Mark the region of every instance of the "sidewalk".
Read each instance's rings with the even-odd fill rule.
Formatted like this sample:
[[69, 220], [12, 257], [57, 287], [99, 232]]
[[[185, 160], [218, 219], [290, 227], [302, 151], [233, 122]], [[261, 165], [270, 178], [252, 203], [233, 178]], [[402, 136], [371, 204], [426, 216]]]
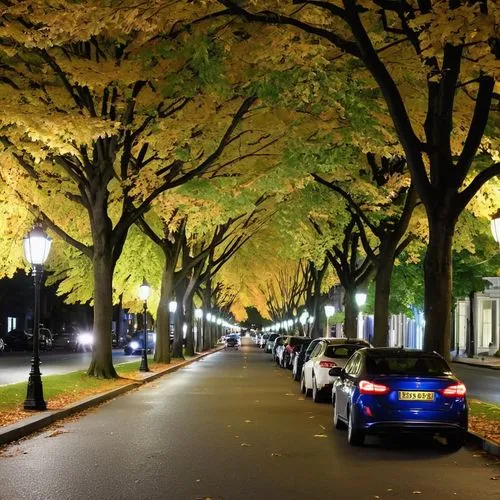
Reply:
[[465, 364], [469, 365], [482, 367], [484, 368], [500, 370], [500, 358], [495, 357], [491, 356], [482, 356], [470, 358], [463, 356], [457, 357], [452, 357], [452, 362], [455, 363]]

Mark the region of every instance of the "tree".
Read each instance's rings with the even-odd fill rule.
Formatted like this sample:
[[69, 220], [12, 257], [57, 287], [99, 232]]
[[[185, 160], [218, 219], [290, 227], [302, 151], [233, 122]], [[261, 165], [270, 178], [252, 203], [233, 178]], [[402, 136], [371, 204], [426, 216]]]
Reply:
[[[456, 2], [434, 1], [396, 2], [376, 0], [362, 7], [354, 0], [344, 0], [340, 5], [312, 0], [295, 0], [293, 4], [301, 4], [303, 8], [281, 9], [273, 2], [262, 2], [277, 6], [277, 11], [252, 12], [229, 0], [218, 0], [231, 12], [253, 22], [290, 26], [314, 36], [363, 62], [380, 89], [404, 152], [416, 191], [426, 210], [429, 229], [429, 242], [425, 259], [425, 312], [426, 318], [425, 349], [437, 351], [448, 357], [450, 348], [451, 260], [454, 229], [459, 216], [474, 196], [487, 181], [500, 174], [494, 116], [490, 118], [492, 103], [498, 97], [495, 91], [495, 75], [498, 70], [498, 42], [491, 2]], [[404, 82], [397, 81], [389, 57], [394, 47], [408, 54], [413, 53], [412, 64], [426, 76], [426, 113], [412, 113], [412, 101], [404, 93]], [[382, 23], [383, 33], [376, 29], [378, 19]]]
[[[189, 14], [189, 9], [160, 10], [154, 23], [150, 22], [155, 7], [136, 8], [132, 1], [118, 9], [112, 6], [65, 4], [65, 10], [40, 1], [31, 9], [9, 4], [3, 12], [2, 64], [5, 76], [1, 81], [4, 109], [1, 134], [4, 179], [12, 185], [28, 186], [28, 190], [17, 189], [22, 200], [52, 231], [87, 257], [92, 262], [95, 344], [88, 375], [116, 377], [111, 355], [112, 276], [131, 225], [147, 212], [156, 197], [202, 174], [218, 160], [228, 143], [234, 140], [234, 131], [256, 99], [235, 94], [218, 98], [213, 90], [220, 80], [221, 54], [212, 38], [203, 35], [183, 36], [174, 28], [179, 18]], [[164, 31], [168, 25], [175, 29], [166, 37]], [[196, 19], [196, 10], [191, 8], [191, 19]]]
[[[371, 202], [366, 195], [352, 194], [335, 181], [330, 182], [313, 173], [315, 180], [342, 196], [346, 201], [357, 225], [364, 250], [372, 263], [375, 275], [374, 342], [375, 346], [388, 346], [390, 285], [395, 258], [404, 250], [414, 237], [410, 235], [403, 240], [409, 224], [417, 199], [413, 185], [408, 187], [404, 181], [405, 160], [396, 156], [392, 158], [382, 157], [378, 163], [375, 155], [367, 154], [367, 160], [370, 167], [373, 183], [381, 190], [390, 192], [385, 200], [376, 202]], [[359, 186], [349, 186], [350, 191], [361, 192], [365, 184]], [[369, 233], [375, 237], [375, 243], [370, 242]], [[382, 208], [383, 214], [378, 213]]]

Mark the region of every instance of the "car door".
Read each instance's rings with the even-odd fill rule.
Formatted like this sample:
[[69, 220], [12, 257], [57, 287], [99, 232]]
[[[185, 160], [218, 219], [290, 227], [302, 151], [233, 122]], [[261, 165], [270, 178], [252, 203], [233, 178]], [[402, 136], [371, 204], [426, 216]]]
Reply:
[[312, 386], [312, 378], [317, 371], [320, 361], [321, 361], [326, 349], [327, 345], [327, 343], [323, 341], [321, 341], [318, 345], [313, 355], [311, 355], [312, 364], [311, 379], [311, 388]]
[[359, 353], [355, 353], [344, 368], [344, 374], [342, 378], [341, 376], [336, 384], [336, 405], [338, 404], [337, 412], [342, 418], [347, 419], [347, 409], [352, 391], [356, 381], [356, 376], [360, 369], [361, 357]]
[[311, 353], [309, 360], [304, 364], [304, 374], [306, 386], [308, 389], [312, 389], [312, 375], [314, 362], [315, 358], [320, 352], [322, 347], [321, 343], [318, 343]]

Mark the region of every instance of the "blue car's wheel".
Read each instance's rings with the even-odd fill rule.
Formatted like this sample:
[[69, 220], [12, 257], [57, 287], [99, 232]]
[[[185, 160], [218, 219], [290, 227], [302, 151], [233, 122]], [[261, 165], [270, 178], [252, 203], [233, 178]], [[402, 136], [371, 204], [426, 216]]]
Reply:
[[356, 419], [355, 410], [349, 408], [348, 425], [348, 434], [347, 438], [350, 445], [355, 446], [359, 446], [363, 444], [365, 436], [362, 430], [358, 429], [356, 426]]

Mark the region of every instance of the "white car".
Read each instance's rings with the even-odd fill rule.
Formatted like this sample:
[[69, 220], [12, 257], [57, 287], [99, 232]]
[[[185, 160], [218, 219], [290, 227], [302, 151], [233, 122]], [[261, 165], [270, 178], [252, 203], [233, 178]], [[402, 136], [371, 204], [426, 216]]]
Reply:
[[339, 344], [337, 340], [333, 342], [329, 339], [325, 339], [318, 342], [311, 354], [309, 360], [305, 363], [302, 369], [301, 382], [301, 391], [307, 396], [312, 395], [314, 402], [319, 402], [323, 400], [326, 395], [331, 393], [335, 377], [329, 375], [329, 370], [335, 366], [344, 367], [348, 360], [354, 352], [366, 346], [354, 344]]

